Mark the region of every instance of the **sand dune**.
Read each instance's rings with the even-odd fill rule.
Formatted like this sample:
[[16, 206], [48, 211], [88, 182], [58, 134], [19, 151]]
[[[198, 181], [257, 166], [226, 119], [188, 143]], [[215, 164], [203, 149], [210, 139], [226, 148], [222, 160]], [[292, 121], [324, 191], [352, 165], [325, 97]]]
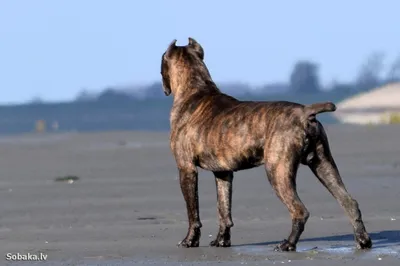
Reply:
[[387, 118], [391, 113], [400, 114], [400, 83], [392, 83], [372, 91], [356, 95], [337, 104], [338, 109], [333, 115], [343, 123], [360, 124], [371, 124], [369, 123], [378, 124], [387, 123]]

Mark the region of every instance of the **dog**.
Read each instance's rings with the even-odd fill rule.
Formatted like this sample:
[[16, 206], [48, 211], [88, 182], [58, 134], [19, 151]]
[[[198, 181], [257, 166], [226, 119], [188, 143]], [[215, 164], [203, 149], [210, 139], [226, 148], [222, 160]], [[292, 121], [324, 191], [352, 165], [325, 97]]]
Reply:
[[170, 147], [176, 162], [181, 190], [186, 204], [188, 219], [188, 227], [187, 236], [177, 245], [183, 247], [199, 247], [202, 225], [199, 214], [198, 189], [198, 168], [214, 172], [217, 191], [217, 207], [219, 219], [219, 230], [215, 239], [208, 244], [217, 247], [231, 247], [231, 229], [233, 225], [231, 210], [233, 177], [235, 172], [264, 165], [267, 177], [279, 199], [285, 204], [291, 215], [292, 227], [290, 235], [274, 248], [275, 251], [296, 251], [296, 246], [310, 214], [296, 192], [296, 174], [300, 164], [307, 165], [319, 180], [338, 202], [347, 214], [353, 227], [355, 241], [357, 249], [368, 249], [372, 247], [372, 242], [366, 230], [358, 204], [347, 191], [331, 153], [327, 135], [322, 125], [316, 118], [317, 113], [334, 112], [337, 108], [331, 101], [306, 105], [284, 101], [242, 101], [221, 92], [214, 82], [204, 61], [204, 48], [194, 39], [189, 37], [187, 46], [176, 46], [176, 39], [171, 42], [161, 59], [161, 74], [163, 89], [166, 96], [173, 95], [173, 103], [170, 115]]

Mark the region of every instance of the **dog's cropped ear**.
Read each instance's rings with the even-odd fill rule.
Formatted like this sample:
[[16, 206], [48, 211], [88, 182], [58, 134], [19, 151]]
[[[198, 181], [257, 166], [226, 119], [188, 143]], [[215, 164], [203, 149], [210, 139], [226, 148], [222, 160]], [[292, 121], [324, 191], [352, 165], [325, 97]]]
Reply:
[[194, 39], [190, 37], [188, 38], [189, 42], [189, 47], [193, 49], [203, 61], [204, 58], [204, 51], [201, 45]]
[[168, 47], [168, 48], [164, 54], [164, 59], [167, 59], [165, 60], [169, 59], [172, 54], [173, 50], [176, 48], [176, 44], [177, 40], [175, 38], [170, 44]]

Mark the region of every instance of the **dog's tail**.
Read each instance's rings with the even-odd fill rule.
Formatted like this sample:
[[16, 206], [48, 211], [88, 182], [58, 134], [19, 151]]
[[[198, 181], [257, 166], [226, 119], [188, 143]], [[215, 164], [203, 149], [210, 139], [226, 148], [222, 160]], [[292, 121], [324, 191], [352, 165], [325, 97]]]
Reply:
[[316, 103], [304, 106], [304, 112], [305, 118], [303, 121], [305, 122], [306, 136], [304, 140], [303, 153], [302, 163], [309, 165], [312, 161], [316, 154], [315, 151], [315, 145], [312, 140], [316, 140], [324, 130], [322, 126], [316, 119], [316, 115], [320, 113], [329, 112], [335, 112], [336, 108], [335, 104], [331, 102], [319, 102], [321, 103]]
[[336, 110], [336, 106], [334, 103], [330, 102], [324, 102], [322, 103], [316, 103], [308, 105], [305, 105], [304, 108], [305, 114], [307, 118], [311, 119], [315, 118], [316, 115], [320, 113], [329, 112], [333, 112]]

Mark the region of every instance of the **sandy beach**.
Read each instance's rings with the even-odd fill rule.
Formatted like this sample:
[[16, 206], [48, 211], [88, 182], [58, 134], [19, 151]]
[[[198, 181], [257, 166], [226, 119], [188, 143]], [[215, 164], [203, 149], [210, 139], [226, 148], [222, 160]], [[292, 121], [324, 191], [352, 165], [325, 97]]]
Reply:
[[[274, 245], [288, 236], [291, 225], [288, 211], [276, 196], [267, 180], [263, 167], [236, 173], [234, 182], [232, 244], [231, 248], [209, 248], [208, 244], [217, 231], [216, 191], [212, 173], [200, 171], [199, 186], [201, 220], [203, 224], [200, 247], [191, 249], [177, 248], [177, 243], [185, 236], [187, 228], [186, 208], [179, 186], [175, 165], [168, 143], [168, 133], [144, 132], [69, 133], [28, 135], [0, 137], [0, 253], [3, 257], [0, 264], [20, 265], [33, 264], [5, 260], [8, 254], [47, 254], [47, 261], [35, 262], [39, 265], [267, 265], [280, 264], [307, 265], [400, 265], [400, 126], [376, 126], [362, 127], [346, 125], [330, 125], [326, 127], [332, 151], [348, 190], [359, 203], [367, 229], [373, 239], [374, 249], [364, 252], [355, 250], [351, 226], [347, 217], [336, 201], [305, 166], [301, 166], [298, 175], [298, 192], [311, 214], [295, 253], [278, 253], [273, 251]], [[59, 182], [54, 179], [67, 175], [76, 176], [80, 179], [73, 182]]]

